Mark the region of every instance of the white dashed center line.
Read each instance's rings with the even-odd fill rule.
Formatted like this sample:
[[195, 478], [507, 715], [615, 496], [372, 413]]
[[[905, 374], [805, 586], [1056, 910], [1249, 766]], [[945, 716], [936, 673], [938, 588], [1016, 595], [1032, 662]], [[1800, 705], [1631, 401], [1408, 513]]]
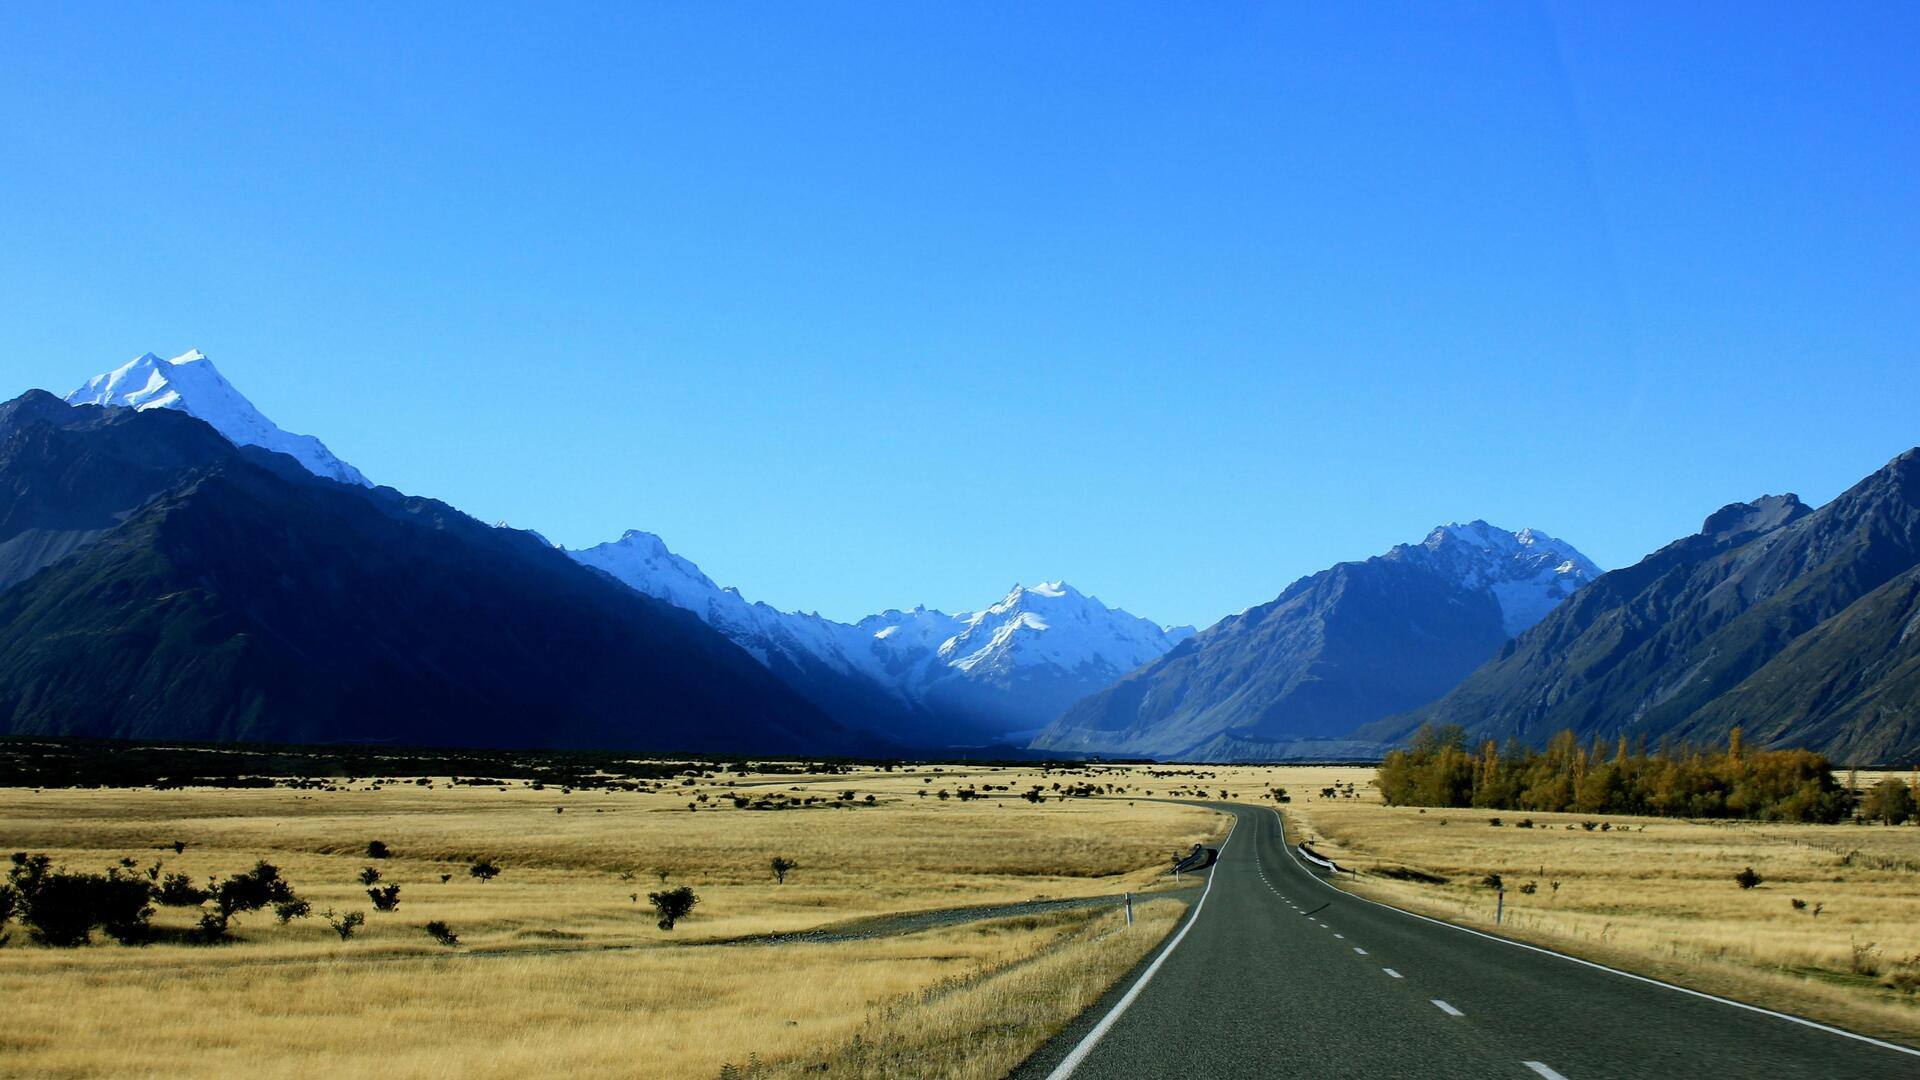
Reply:
[[1353, 950], [1356, 954], [1364, 956], [1364, 955], [1368, 955], [1365, 949], [1356, 946]]
[[1535, 1061], [1522, 1061], [1523, 1065], [1547, 1080], [1568, 1080], [1565, 1076], [1541, 1062]]
[[1437, 1008], [1451, 1016], [1460, 1017], [1465, 1014], [1441, 999], [1430, 999]]
[[1382, 970], [1391, 977], [1397, 979], [1403, 978], [1403, 976], [1392, 968], [1383, 968]]

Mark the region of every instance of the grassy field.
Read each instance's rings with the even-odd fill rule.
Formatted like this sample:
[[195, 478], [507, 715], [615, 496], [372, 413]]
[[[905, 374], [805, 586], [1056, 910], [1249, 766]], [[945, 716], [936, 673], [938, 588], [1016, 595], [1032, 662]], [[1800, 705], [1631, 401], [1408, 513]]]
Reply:
[[[1370, 786], [1371, 768], [1306, 768], [1221, 771], [1242, 787], [1285, 785], [1294, 799], [1285, 807], [1293, 839], [1306, 838], [1360, 876], [1349, 886], [1366, 895], [1451, 921], [1492, 928], [1496, 893], [1482, 882], [1497, 873], [1505, 886], [1501, 932], [1637, 971], [1886, 1037], [1920, 1043], [1920, 826], [1797, 825], [1383, 806]], [[1734, 876], [1749, 866], [1762, 878], [1757, 888], [1739, 888]], [[1351, 785], [1355, 797], [1321, 797], [1323, 789]], [[1881, 776], [1861, 773], [1862, 788]]]
[[[35, 945], [17, 922], [0, 954], [0, 1074], [15, 1076], [257, 1075], [508, 1076], [535, 1073], [695, 1077], [999, 1077], [1159, 942], [1185, 909], [1185, 895], [1147, 901], [1130, 932], [1112, 909], [1045, 912], [831, 942], [756, 942], [755, 937], [956, 907], [1165, 890], [1170, 855], [1223, 832], [1220, 816], [1158, 799], [1207, 797], [1268, 806], [1284, 787], [1290, 828], [1361, 874], [1349, 886], [1379, 899], [1469, 925], [1493, 925], [1492, 873], [1506, 884], [1503, 932], [1639, 971], [1909, 1042], [1920, 1041], [1920, 1003], [1909, 979], [1920, 947], [1920, 827], [1783, 825], [1384, 807], [1371, 787], [1372, 769], [1340, 767], [1137, 767], [1071, 771], [927, 766], [812, 776], [695, 771], [637, 792], [359, 780], [335, 790], [0, 790], [0, 848], [46, 853], [75, 870], [101, 870], [123, 858], [204, 879], [273, 861], [315, 909], [366, 913], [365, 929], [344, 943], [317, 917], [279, 925], [268, 911], [239, 916], [232, 944], [184, 944], [195, 909], [160, 907], [161, 941], [134, 949], [104, 940], [72, 951]], [[646, 894], [683, 884], [696, 889], [701, 903], [673, 932], [658, 930]], [[396, 912], [374, 912], [357, 877], [369, 865], [403, 889]], [[430, 919], [448, 922], [462, 943], [449, 950], [423, 932]], [[486, 883], [466, 873], [481, 858], [503, 871]], [[778, 855], [798, 865], [780, 885], [768, 864]], [[1763, 881], [1741, 890], [1733, 875], [1750, 865]], [[365, 857], [372, 839], [392, 849], [385, 861]]]
[[[642, 1076], [825, 1075], [999, 1076], [1157, 944], [1185, 908], [1184, 897], [1143, 902], [1131, 931], [1113, 909], [1043, 913], [835, 943], [754, 943], [742, 939], [906, 912], [1162, 889], [1171, 853], [1222, 833], [1223, 819], [1204, 810], [1124, 797], [1063, 798], [1049, 786], [1090, 783], [1090, 775], [959, 767], [819, 776], [695, 775], [639, 793], [357, 781], [341, 790], [0, 790], [0, 840], [7, 849], [47, 853], [74, 870], [101, 870], [123, 858], [204, 879], [272, 861], [317, 913], [281, 926], [267, 910], [237, 917], [234, 942], [210, 947], [180, 941], [198, 910], [159, 907], [160, 942], [131, 948], [104, 939], [76, 950], [36, 946], [17, 923], [0, 955], [0, 1074], [25, 1076], [256, 1075], [504, 1076], [559, 1072]], [[646, 893], [690, 885], [701, 902], [673, 932], [658, 930]], [[402, 890], [397, 911], [376, 913], [357, 877], [369, 865]], [[365, 912], [365, 928], [343, 943], [317, 915], [324, 910]], [[423, 931], [430, 919], [449, 923], [461, 945], [446, 949]], [[734, 808], [776, 796], [813, 807], [773, 811]], [[485, 883], [466, 872], [480, 858], [502, 869]], [[768, 865], [777, 855], [798, 864], [780, 885]], [[372, 839], [391, 848], [386, 860], [365, 857]], [[1018, 797], [1038, 783], [1049, 795], [1037, 802]]]

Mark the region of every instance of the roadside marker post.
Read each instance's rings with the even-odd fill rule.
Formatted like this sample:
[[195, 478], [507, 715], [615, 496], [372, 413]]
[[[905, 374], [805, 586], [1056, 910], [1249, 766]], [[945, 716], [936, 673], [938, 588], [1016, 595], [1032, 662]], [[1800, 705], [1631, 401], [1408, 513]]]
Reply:
[[1504, 887], [1502, 886], [1496, 890], [1496, 925], [1502, 924], [1504, 903]]
[[1125, 910], [1126, 926], [1131, 927], [1134, 922], [1133, 900], [1129, 890], [1125, 895]]

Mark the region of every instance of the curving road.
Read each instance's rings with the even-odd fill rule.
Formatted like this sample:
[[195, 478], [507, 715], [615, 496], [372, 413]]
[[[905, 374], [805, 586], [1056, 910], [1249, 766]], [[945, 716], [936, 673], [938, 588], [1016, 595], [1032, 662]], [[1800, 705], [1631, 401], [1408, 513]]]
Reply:
[[1015, 1072], [1022, 1078], [1285, 1077], [1565, 1077], [1920, 1077], [1920, 1052], [1698, 994], [1398, 911], [1337, 890], [1285, 846], [1279, 815], [1269, 808], [1207, 803], [1237, 819], [1191, 917], [1150, 962]]

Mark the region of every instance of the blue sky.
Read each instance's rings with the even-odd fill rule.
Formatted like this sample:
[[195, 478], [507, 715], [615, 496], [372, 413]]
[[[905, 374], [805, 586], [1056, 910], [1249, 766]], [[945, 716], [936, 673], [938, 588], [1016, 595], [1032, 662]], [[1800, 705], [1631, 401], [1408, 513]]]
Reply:
[[0, 8], [0, 370], [7, 390], [71, 387], [144, 351], [201, 350], [283, 427], [316, 434], [374, 478], [580, 545], [644, 527], [752, 597], [845, 618], [890, 606], [977, 607], [1016, 582], [1058, 577], [1154, 619], [1203, 623], [1271, 597], [1295, 577], [1471, 517], [1551, 531], [1616, 567], [1687, 531], [1721, 503], [1787, 489], [1821, 502], [1920, 439], [1918, 15], [1912, 5], [1437, 5], [1325, 14], [1266, 5], [1063, 6], [962, 15], [929, 5], [319, 6], [101, 5]]

